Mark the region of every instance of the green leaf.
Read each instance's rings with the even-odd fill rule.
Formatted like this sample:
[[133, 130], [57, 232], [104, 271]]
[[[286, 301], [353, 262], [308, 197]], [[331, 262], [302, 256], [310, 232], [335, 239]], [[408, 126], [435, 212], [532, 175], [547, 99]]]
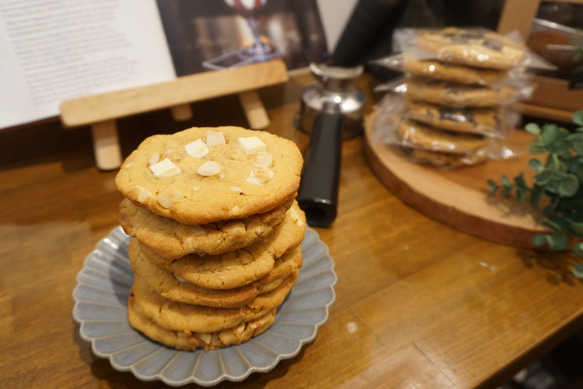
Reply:
[[[572, 250], [575, 254], [579, 256], [583, 256], [583, 243], [578, 243], [573, 246]], [[583, 264], [579, 264], [579, 266], [583, 272]]]
[[526, 181], [525, 183], [524, 177], [524, 173], [520, 171], [519, 175], [514, 178], [515, 183], [518, 188], [527, 188]]
[[547, 184], [551, 178], [553, 174], [553, 171], [549, 169], [545, 168], [544, 168], [536, 175], [535, 179], [537, 184], [543, 186]]
[[524, 128], [526, 131], [532, 134], [539, 135], [541, 132], [541, 130], [539, 126], [535, 123], [528, 123]]
[[579, 222], [575, 222], [571, 221], [569, 224], [570, 229], [577, 234], [581, 236], [583, 236], [583, 223]]
[[487, 182], [490, 187], [489, 194], [491, 196], [495, 194], [498, 189], [498, 184], [491, 179], [488, 179]]
[[534, 234], [531, 239], [534, 245], [538, 247], [545, 245], [547, 243], [546, 236], [545, 234]]
[[568, 238], [567, 236], [564, 232], [560, 231], [556, 231], [551, 235], [545, 235], [547, 242], [552, 249], [557, 250], [562, 250], [566, 248], [568, 244]]
[[544, 192], [543, 188], [539, 186], [536, 186], [531, 190], [530, 203], [532, 207], [537, 207], [541, 199]]
[[555, 124], [545, 124], [542, 129], [541, 133], [538, 137], [543, 145], [547, 146], [553, 143], [560, 134], [559, 127]]
[[501, 176], [501, 180], [504, 186], [507, 187], [512, 187], [512, 183], [510, 181], [507, 177], [506, 175], [502, 174]]
[[572, 271], [575, 277], [580, 278], [580, 279], [583, 278], [583, 263], [578, 263], [580, 264], [576, 264], [573, 268]]
[[557, 223], [547, 219], [542, 223], [544, 224], [551, 228], [552, 230], [557, 231], [561, 231], [562, 229], [562, 227]]
[[552, 203], [546, 207], [544, 208], [542, 212], [543, 216], [547, 216], [556, 210], [557, 207], [559, 203], [560, 199], [559, 197], [554, 197]]
[[520, 204], [524, 203], [524, 202], [529, 191], [527, 188], [520, 188], [520, 187], [516, 189], [517, 195], [518, 200]]
[[573, 196], [577, 192], [579, 188], [579, 181], [576, 175], [572, 174], [568, 174], [567, 177], [561, 180], [558, 188], [558, 192], [560, 196], [567, 197]]
[[572, 116], [572, 121], [576, 124], [583, 126], [583, 109], [581, 110], [575, 111]]
[[533, 170], [538, 172], [539, 171], [543, 168], [543, 164], [542, 163], [539, 159], [534, 158], [529, 160], [529, 167]]
[[548, 151], [547, 147], [541, 143], [539, 142], [534, 141], [530, 144], [529, 145], [529, 152], [532, 154], [542, 154]]

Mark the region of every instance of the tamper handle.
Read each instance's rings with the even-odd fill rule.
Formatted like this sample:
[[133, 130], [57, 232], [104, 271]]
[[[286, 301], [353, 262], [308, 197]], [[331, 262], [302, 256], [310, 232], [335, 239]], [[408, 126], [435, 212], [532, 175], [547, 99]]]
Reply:
[[316, 115], [312, 136], [304, 165], [300, 186], [297, 199], [300, 207], [305, 213], [308, 224], [315, 227], [329, 227], [336, 218], [342, 141], [341, 133], [342, 117], [338, 103], [327, 102], [324, 106], [322, 112]]

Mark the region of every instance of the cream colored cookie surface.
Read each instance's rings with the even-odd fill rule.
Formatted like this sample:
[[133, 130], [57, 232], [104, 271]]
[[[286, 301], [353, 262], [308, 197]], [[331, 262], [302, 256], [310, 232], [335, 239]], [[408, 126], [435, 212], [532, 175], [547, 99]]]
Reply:
[[139, 206], [124, 198], [120, 205], [118, 218], [122, 227], [127, 234], [135, 237], [155, 252], [169, 259], [176, 259], [192, 253], [220, 254], [247, 246], [271, 233], [275, 227], [282, 222], [288, 209], [292, 204], [294, 200], [289, 200], [283, 204], [264, 214], [253, 215], [242, 219], [227, 220], [196, 226], [182, 224], [172, 219], [159, 216]]
[[209, 255], [201, 256], [197, 254], [191, 254], [175, 260], [169, 260], [159, 255], [140, 243], [141, 250], [148, 260], [164, 268], [184, 280], [204, 288], [217, 289], [231, 289], [243, 286], [263, 278], [274, 268], [276, 259], [280, 257], [290, 250], [296, 248], [304, 238], [306, 228], [305, 215], [295, 201], [293, 206], [287, 212], [284, 221], [267, 237], [244, 248], [216, 255]]
[[452, 108], [412, 101], [407, 101], [405, 108], [405, 115], [409, 118], [437, 127], [448, 130], [459, 132], [464, 132], [478, 134], [493, 134], [497, 132], [502, 132], [503, 126], [502, 116], [500, 110], [495, 108]]
[[502, 82], [506, 79], [507, 75], [506, 71], [489, 69], [479, 69], [461, 65], [444, 63], [434, 60], [416, 60], [405, 54], [403, 60], [403, 70], [414, 75], [427, 77], [442, 80], [466, 84], [489, 85]]
[[225, 307], [229, 308], [238, 307], [248, 304], [259, 294], [257, 282], [251, 283], [237, 288], [224, 290], [204, 288], [188, 282], [175, 276], [167, 270], [152, 263], [142, 254], [138, 241], [134, 238], [131, 238], [128, 248], [128, 254], [130, 262], [132, 265], [132, 270], [154, 290], [162, 296], [170, 300], [196, 305], [215, 307]]
[[404, 120], [399, 123], [397, 127], [397, 134], [406, 144], [411, 146], [429, 150], [447, 152], [461, 154], [475, 152], [486, 146], [486, 139], [482, 136], [470, 134], [456, 133], [435, 128], [409, 120]]
[[477, 29], [462, 29], [454, 27], [450, 27], [440, 30], [420, 30], [417, 36], [417, 43], [420, 48], [432, 52], [439, 60], [483, 68], [502, 69], [508, 69], [519, 65], [525, 56], [526, 51], [522, 45], [494, 32]]
[[116, 186], [125, 197], [158, 215], [171, 218], [183, 224], [198, 225], [224, 220], [245, 218], [255, 214], [268, 212], [284, 202], [294, 198], [299, 186], [303, 159], [300, 151], [294, 142], [264, 131], [254, 131], [236, 127], [218, 127], [214, 128], [192, 128], [169, 135], [155, 135], [146, 139], [125, 160], [116, 177]]
[[234, 345], [238, 345], [249, 340], [253, 337], [257, 336], [264, 332], [271, 326], [275, 319], [276, 313], [275, 308], [268, 312], [264, 315], [252, 320], [240, 323], [235, 327], [215, 332], [187, 332], [170, 330], [162, 327], [144, 315], [142, 308], [132, 295], [129, 300], [128, 305], [128, 319], [131, 326], [151, 339], [170, 347], [186, 351], [192, 351], [201, 348], [207, 350], [218, 349]]
[[132, 294], [135, 300], [140, 306], [145, 316], [159, 325], [169, 330], [190, 333], [207, 333], [220, 331], [238, 326], [243, 323], [263, 316], [281, 304], [295, 283], [296, 278], [293, 274], [288, 277], [290, 281], [284, 283], [274, 290], [268, 293], [260, 295], [246, 306], [235, 308], [216, 308], [187, 304], [166, 299], [151, 289], [147, 283], [137, 276], [132, 287]]
[[493, 88], [476, 85], [468, 85], [451, 83], [443, 81], [430, 80], [419, 77], [412, 77], [407, 79], [406, 83], [407, 87], [407, 96], [412, 99], [424, 102], [448, 106], [463, 107], [490, 107], [511, 102], [515, 95], [515, 90], [507, 86], [503, 86], [498, 88]]

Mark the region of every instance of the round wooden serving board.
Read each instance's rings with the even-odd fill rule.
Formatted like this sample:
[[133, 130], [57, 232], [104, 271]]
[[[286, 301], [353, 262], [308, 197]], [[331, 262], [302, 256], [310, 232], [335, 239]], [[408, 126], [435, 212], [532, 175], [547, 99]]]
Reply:
[[479, 165], [453, 169], [443, 169], [411, 162], [396, 147], [373, 142], [371, 136], [378, 113], [374, 112], [365, 119], [365, 153], [372, 169], [383, 183], [401, 200], [425, 215], [454, 228], [496, 242], [519, 247], [534, 248], [531, 239], [533, 234], [549, 230], [541, 224], [542, 217], [539, 210], [531, 208], [527, 201], [523, 204], [519, 204], [515, 196], [506, 198], [498, 194], [493, 196], [488, 195], [489, 187], [486, 181], [490, 178], [499, 183], [501, 174], [506, 174], [511, 180], [523, 171], [527, 181], [532, 180], [535, 174], [528, 166], [528, 162], [533, 156], [528, 153], [528, 145], [535, 137], [523, 130], [516, 130], [508, 145], [520, 153], [518, 157], [497, 161], [491, 160]]

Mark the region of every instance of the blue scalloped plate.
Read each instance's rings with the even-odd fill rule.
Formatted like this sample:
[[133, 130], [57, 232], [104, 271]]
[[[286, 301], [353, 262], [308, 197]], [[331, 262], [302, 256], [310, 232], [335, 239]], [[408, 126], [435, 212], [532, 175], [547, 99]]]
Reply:
[[224, 380], [241, 381], [254, 372], [266, 372], [272, 370], [281, 360], [291, 358], [298, 354], [303, 345], [314, 340], [318, 329], [328, 319], [328, 311], [335, 299], [334, 286], [337, 280], [334, 270], [334, 263], [325, 244], [320, 240], [317, 232], [308, 227], [302, 245], [303, 263], [298, 281], [279, 309], [273, 325], [264, 333], [241, 345], [206, 352], [201, 350], [188, 352], [171, 349], [151, 340], [129, 326], [127, 315], [127, 301], [134, 276], [127, 255], [128, 236], [118, 226], [105, 238], [101, 240], [85, 260], [83, 268], [77, 276], [77, 284], [73, 292], [74, 305], [73, 317], [80, 325], [80, 336], [91, 343], [93, 352], [99, 357], [108, 358], [115, 369], [121, 371], [131, 371], [138, 379], [146, 381], [159, 380], [171, 386], [180, 386], [192, 383], [204, 386], [212, 386]]

